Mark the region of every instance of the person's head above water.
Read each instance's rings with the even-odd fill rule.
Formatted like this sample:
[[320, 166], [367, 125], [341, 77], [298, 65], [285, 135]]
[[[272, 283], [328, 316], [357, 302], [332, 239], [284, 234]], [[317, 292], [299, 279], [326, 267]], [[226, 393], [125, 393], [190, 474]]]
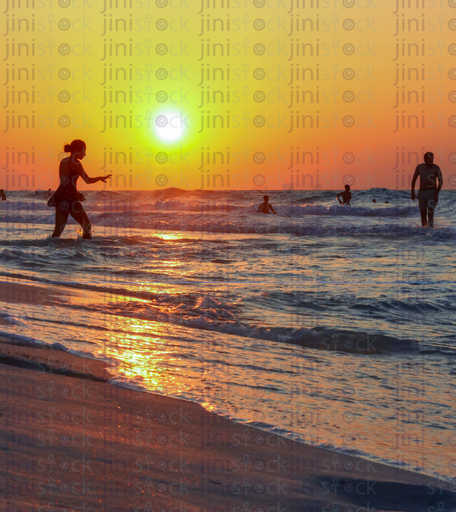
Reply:
[[424, 162], [427, 164], [432, 164], [434, 161], [434, 154], [431, 152], [426, 152], [424, 156]]
[[269, 198], [270, 197], [266, 195], [265, 194], [263, 198], [265, 202], [268, 202]]
[[83, 140], [76, 139], [71, 142], [71, 144], [65, 144], [64, 149], [65, 152], [68, 152], [75, 156], [79, 159], [82, 159], [86, 154], [86, 144]]
[[345, 186], [345, 189], [347, 192], [350, 191], [350, 187], [347, 183]]

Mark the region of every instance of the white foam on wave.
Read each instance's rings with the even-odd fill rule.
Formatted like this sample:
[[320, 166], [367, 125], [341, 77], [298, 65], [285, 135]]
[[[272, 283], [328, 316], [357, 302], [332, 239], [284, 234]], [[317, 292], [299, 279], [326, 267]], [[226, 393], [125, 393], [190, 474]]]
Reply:
[[[264, 234], [281, 234], [303, 236], [336, 236], [343, 234], [362, 236], [392, 236], [401, 237], [415, 234], [415, 227], [419, 224], [418, 205], [410, 200], [409, 192], [381, 189], [354, 192], [353, 205], [349, 207], [336, 204], [334, 191], [269, 191], [270, 200], [279, 215], [263, 215], [258, 213], [257, 208], [262, 196], [262, 191], [191, 191], [174, 188], [152, 191], [83, 191], [87, 199], [84, 205], [95, 228], [133, 228], [141, 229], [233, 234], [239, 233]], [[0, 224], [53, 225], [55, 218], [53, 208], [48, 208], [44, 198], [23, 192], [9, 193], [7, 202], [0, 202]], [[455, 191], [442, 191], [438, 212], [437, 224], [447, 230], [454, 224], [454, 201]], [[73, 220], [69, 218], [69, 224], [75, 224]], [[373, 197], [377, 199], [376, 203], [371, 202]]]
[[43, 346], [47, 345], [46, 343], [36, 338], [31, 337], [27, 336], [21, 335], [7, 331], [0, 330], [0, 336], [7, 338], [8, 340], [12, 342], [16, 342], [19, 344], [24, 343], [31, 344], [35, 344], [39, 346]]
[[8, 312], [0, 311], [0, 319], [5, 322], [12, 324], [12, 325], [23, 326], [28, 325], [19, 319], [9, 314]]

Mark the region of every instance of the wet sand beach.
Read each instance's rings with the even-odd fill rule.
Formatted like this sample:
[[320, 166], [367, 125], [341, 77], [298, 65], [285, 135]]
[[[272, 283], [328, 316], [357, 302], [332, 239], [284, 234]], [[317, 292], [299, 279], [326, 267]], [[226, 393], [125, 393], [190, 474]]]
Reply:
[[[0, 482], [1, 510], [118, 511], [257, 511], [281, 512], [302, 511], [420, 511], [449, 510], [456, 505], [456, 490], [447, 482], [317, 447], [312, 447], [230, 421], [207, 411], [200, 405], [110, 384], [109, 366], [102, 362], [27, 342], [19, 343], [3, 338], [0, 344]], [[38, 290], [30, 287], [22, 299], [39, 296]], [[9, 297], [22, 291], [10, 284]]]

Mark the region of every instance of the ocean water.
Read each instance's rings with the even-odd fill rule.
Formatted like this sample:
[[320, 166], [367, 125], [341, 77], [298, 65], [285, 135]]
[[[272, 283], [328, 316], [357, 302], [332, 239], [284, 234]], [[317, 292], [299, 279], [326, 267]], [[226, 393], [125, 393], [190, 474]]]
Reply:
[[226, 417], [297, 440], [448, 479], [454, 478], [456, 466], [456, 257], [456, 191], [441, 191], [434, 230], [421, 228], [417, 203], [410, 201], [410, 192], [379, 189], [353, 192], [352, 208], [339, 206], [332, 191], [267, 191], [277, 215], [259, 215], [256, 210], [264, 191], [189, 191], [167, 189], [155, 191], [85, 192], [85, 207], [94, 226], [94, 240], [82, 240], [79, 226], [70, 221], [61, 239], [50, 239], [55, 211], [46, 206], [46, 192], [9, 192], [7, 202], [0, 203], [0, 281], [50, 285], [51, 295], [43, 307], [10, 301], [1, 305], [0, 333], [19, 341], [27, 339], [111, 362], [114, 384], [137, 386], [155, 392], [194, 401]]

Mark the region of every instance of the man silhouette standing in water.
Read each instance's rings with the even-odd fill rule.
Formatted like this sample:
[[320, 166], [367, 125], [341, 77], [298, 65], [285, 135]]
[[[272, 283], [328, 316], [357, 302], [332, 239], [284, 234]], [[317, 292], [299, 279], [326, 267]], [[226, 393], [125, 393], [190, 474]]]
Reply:
[[[347, 183], [347, 185], [345, 185], [345, 191], [342, 192], [336, 195], [336, 197], [339, 201], [340, 204], [346, 204], [351, 207], [350, 203], [352, 195], [351, 196], [350, 187]], [[340, 196], [342, 196], [343, 201], [341, 201]]]
[[[427, 152], [424, 156], [424, 163], [420, 164], [416, 167], [411, 186], [411, 198], [413, 201], [417, 197], [419, 201], [419, 206], [421, 217], [422, 227], [434, 228], [434, 213], [438, 200], [438, 195], [443, 185], [443, 180], [441, 170], [434, 162], [434, 156], [432, 152]], [[415, 184], [418, 177], [420, 177], [420, 188], [417, 196], [415, 196]]]
[[265, 195], [264, 198], [264, 202], [260, 204], [258, 208], [258, 212], [261, 212], [265, 214], [269, 214], [270, 213], [270, 209], [274, 214], [277, 214], [276, 210], [275, 212], [272, 206], [268, 201], [269, 201], [269, 196]]

